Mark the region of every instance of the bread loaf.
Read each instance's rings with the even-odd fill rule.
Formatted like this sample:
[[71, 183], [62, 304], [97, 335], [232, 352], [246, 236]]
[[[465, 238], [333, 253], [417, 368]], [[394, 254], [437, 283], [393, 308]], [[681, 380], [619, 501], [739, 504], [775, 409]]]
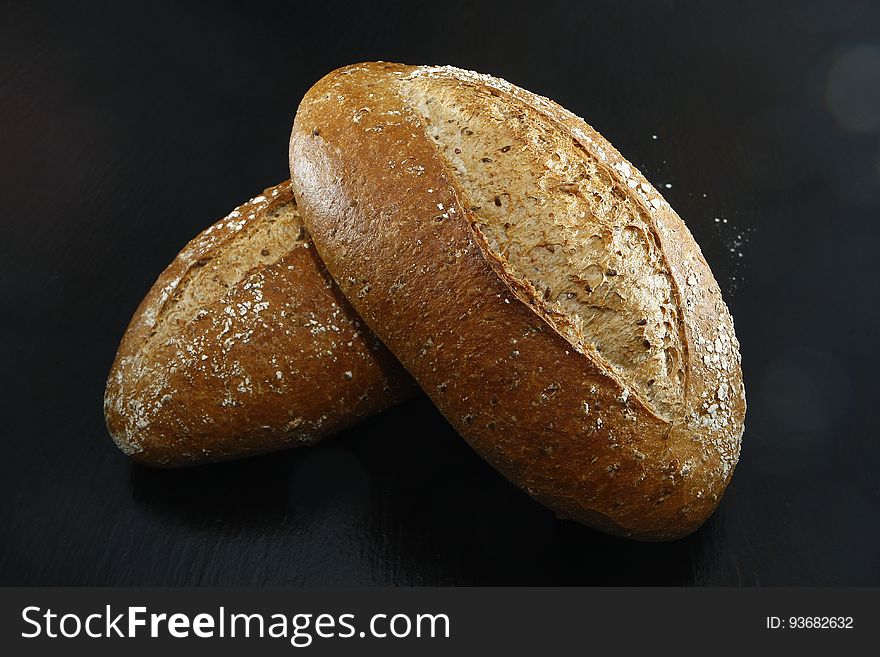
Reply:
[[738, 459], [746, 405], [736, 335], [716, 281], [687, 227], [651, 184], [589, 125], [553, 102], [495, 78], [448, 67], [415, 67], [386, 63], [368, 63], [339, 69], [319, 81], [306, 95], [295, 118], [290, 147], [292, 182], [306, 225], [327, 267], [358, 313], [405, 366], [461, 435], [505, 476], [560, 515], [614, 534], [649, 540], [675, 539], [695, 530], [716, 508]]
[[108, 429], [119, 447], [136, 460], [151, 465], [174, 466], [229, 459], [316, 441], [405, 398], [416, 388], [409, 377], [358, 318], [323, 267], [305, 232], [287, 181], [264, 191], [201, 233], [185, 247], [155, 283], [135, 313], [121, 343], [107, 383], [104, 408]]

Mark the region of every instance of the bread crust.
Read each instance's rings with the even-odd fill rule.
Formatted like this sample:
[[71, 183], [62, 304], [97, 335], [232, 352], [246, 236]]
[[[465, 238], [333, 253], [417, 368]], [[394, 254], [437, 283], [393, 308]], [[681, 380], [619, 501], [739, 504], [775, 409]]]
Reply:
[[[696, 530], [715, 509], [738, 460], [745, 408], [738, 344], [716, 281], [686, 226], [644, 177], [585, 122], [548, 100], [497, 79], [449, 67], [414, 67], [388, 63], [365, 63], [336, 70], [308, 91], [295, 118], [290, 147], [292, 182], [307, 227], [327, 267], [357, 311], [407, 369], [462, 436], [501, 473], [558, 514], [614, 534], [645, 540], [672, 540]], [[402, 86], [414, 78], [457, 83], [461, 90], [458, 100], [476, 114], [484, 110], [487, 95], [515, 104], [533, 120], [549, 125], [614, 182], [615, 190], [637, 204], [666, 262], [674, 290], [684, 354], [679, 404], [663, 414], [596, 351], [566, 338], [565, 321], [489, 247], [463, 185], [428, 134], [425, 117], [408, 102]]]
[[117, 445], [137, 462], [159, 466], [180, 466], [231, 459], [317, 441], [410, 396], [416, 387], [403, 369], [363, 324], [323, 267], [302, 225], [288, 181], [265, 190], [198, 235], [178, 255], [157, 280], [136, 311], [122, 339], [107, 382], [104, 406], [107, 426]]

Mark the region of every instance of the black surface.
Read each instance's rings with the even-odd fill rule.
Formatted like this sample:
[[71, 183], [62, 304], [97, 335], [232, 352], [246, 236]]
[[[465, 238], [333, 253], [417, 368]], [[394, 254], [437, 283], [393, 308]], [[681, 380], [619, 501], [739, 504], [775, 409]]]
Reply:
[[[877, 238], [880, 234], [880, 9], [876, 3], [543, 2], [527, 5], [439, 2], [391, 5], [314, 3], [63, 3], [51, 10], [24, 3], [3, 6], [0, 22], [0, 160], [3, 228], [0, 249], [2, 449], [0, 453], [0, 584], [880, 584], [880, 443], [875, 422], [878, 388]], [[641, 544], [608, 537], [553, 517], [482, 462], [423, 399], [408, 403], [312, 448], [188, 471], [156, 471], [134, 466], [114, 447], [104, 428], [101, 405], [105, 376], [130, 314], [160, 271], [195, 233], [258, 191], [287, 177], [286, 144], [297, 103], [310, 84], [336, 66], [369, 59], [452, 64], [491, 73], [558, 100], [600, 130], [662, 190], [700, 242], [732, 309], [742, 350], [749, 409], [741, 462], [718, 512], [698, 534], [671, 544]]]

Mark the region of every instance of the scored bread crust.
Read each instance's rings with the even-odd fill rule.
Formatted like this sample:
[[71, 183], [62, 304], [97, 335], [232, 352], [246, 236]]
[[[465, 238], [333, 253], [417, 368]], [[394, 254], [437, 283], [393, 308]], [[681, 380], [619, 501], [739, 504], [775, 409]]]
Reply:
[[[644, 177], [589, 125], [554, 103], [496, 78], [448, 67], [414, 67], [388, 63], [368, 63], [342, 68], [323, 78], [306, 94], [295, 119], [290, 148], [292, 182], [306, 225], [327, 267], [353, 306], [468, 442], [499, 471], [558, 514], [611, 533], [647, 540], [673, 539], [695, 531], [716, 508], [738, 459], [745, 412], [738, 342], [716, 281], [686, 226]], [[609, 193], [632, 204], [662, 262], [677, 326], [669, 330], [681, 352], [679, 369], [670, 373], [671, 403], [652, 402], [643, 385], [634, 385], [640, 364], [611, 364], [589, 340], [574, 340], [574, 317], [550, 302], [487, 239], [482, 199], [469, 198], [459, 173], [443, 152], [444, 145], [418, 100], [433, 93], [476, 117], [509, 105], [527, 128], [538, 127], [608, 181]], [[578, 181], [575, 188], [549, 193], [577, 193], [585, 213], [584, 228], [604, 210]], [[547, 144], [535, 143], [523, 130], [515, 147], [540, 156]], [[476, 185], [501, 208], [502, 200], [488, 177]]]
[[136, 311], [122, 339], [108, 379], [104, 404], [107, 427], [118, 446], [135, 460], [149, 465], [174, 466], [226, 460], [314, 442], [410, 396], [416, 387], [404, 370], [362, 323], [323, 266], [303, 226], [288, 181], [269, 188], [196, 236], [163, 272]]

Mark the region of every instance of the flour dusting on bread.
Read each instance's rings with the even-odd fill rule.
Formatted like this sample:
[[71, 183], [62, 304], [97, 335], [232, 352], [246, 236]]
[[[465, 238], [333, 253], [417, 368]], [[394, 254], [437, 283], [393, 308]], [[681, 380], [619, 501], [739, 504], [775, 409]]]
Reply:
[[198, 235], [179, 254], [144, 300], [123, 339], [106, 391], [105, 410], [111, 433], [123, 452], [152, 464], [182, 464], [226, 459], [314, 441], [407, 396], [409, 388], [406, 376], [348, 305], [314, 253], [287, 182], [259, 194]]

